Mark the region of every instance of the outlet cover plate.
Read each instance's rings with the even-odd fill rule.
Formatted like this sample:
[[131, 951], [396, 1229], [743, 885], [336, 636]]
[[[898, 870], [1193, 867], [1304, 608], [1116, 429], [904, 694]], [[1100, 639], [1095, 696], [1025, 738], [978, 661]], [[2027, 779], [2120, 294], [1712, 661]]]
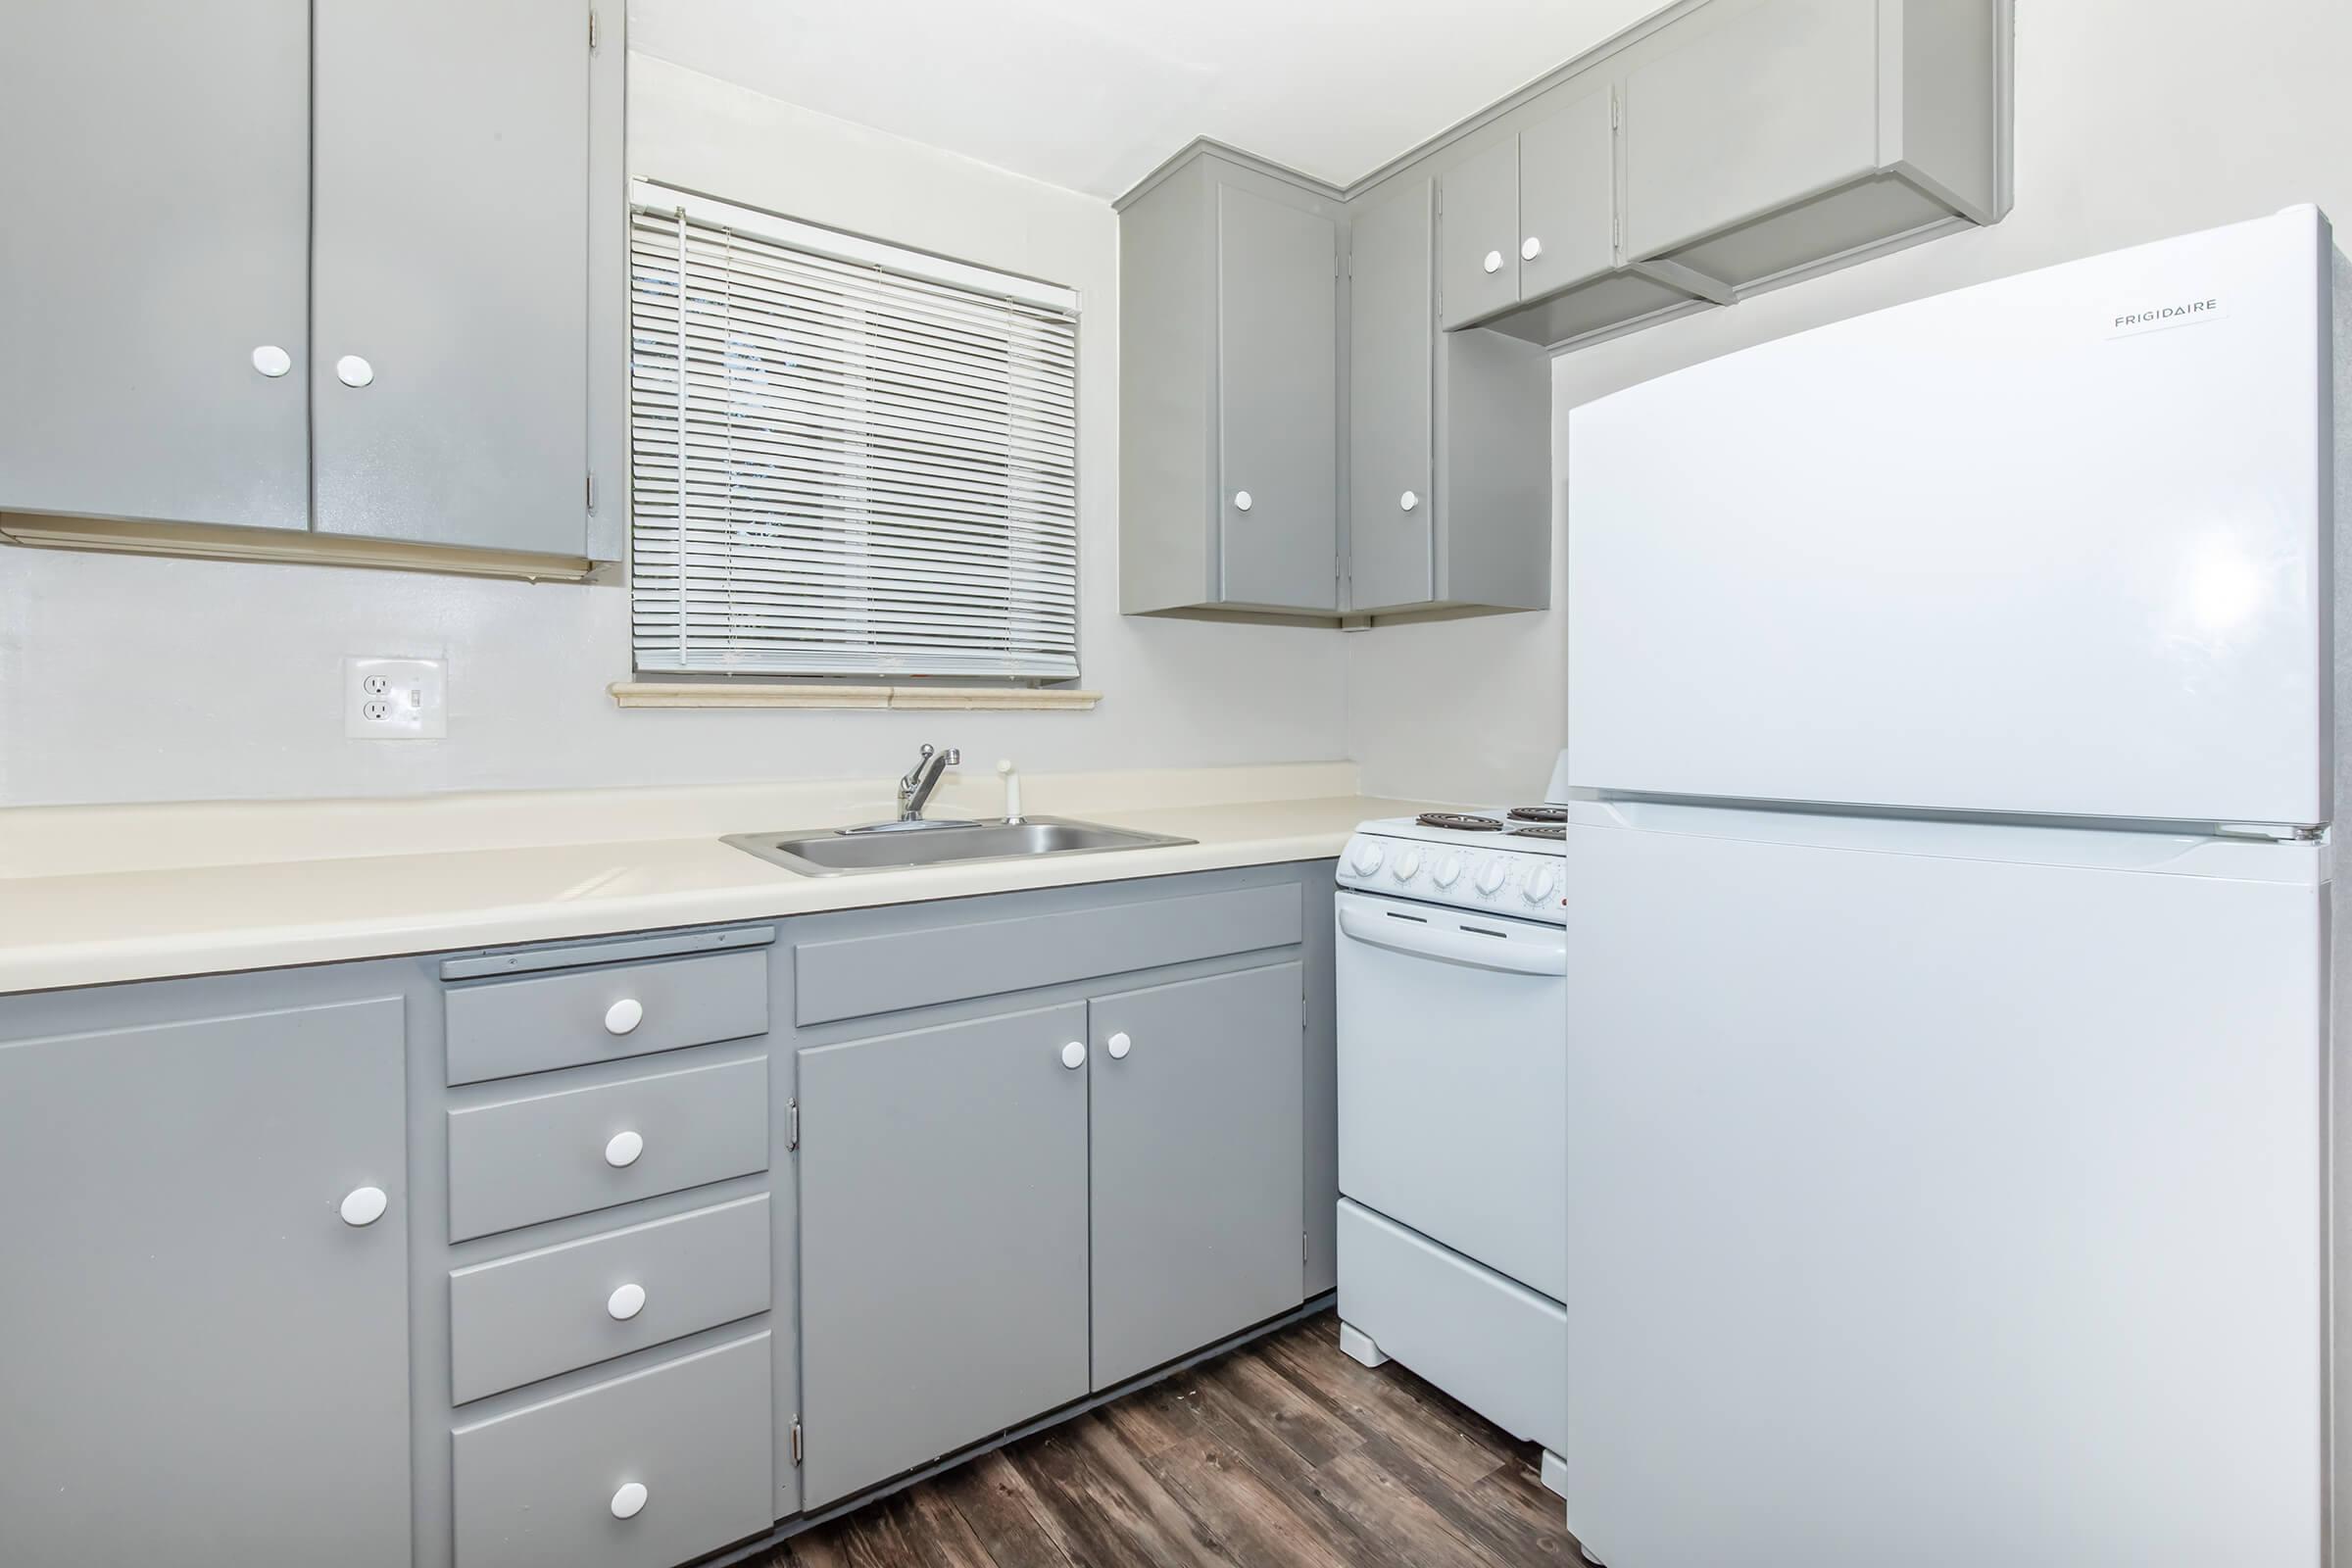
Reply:
[[447, 730], [445, 662], [441, 660], [353, 656], [343, 660], [343, 696], [345, 735], [350, 738], [398, 740], [445, 738]]

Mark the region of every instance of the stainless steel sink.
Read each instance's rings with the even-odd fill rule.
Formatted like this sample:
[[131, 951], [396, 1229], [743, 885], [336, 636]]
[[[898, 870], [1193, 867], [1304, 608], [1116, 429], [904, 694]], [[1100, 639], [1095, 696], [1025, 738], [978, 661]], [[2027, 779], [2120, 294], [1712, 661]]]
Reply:
[[732, 835], [723, 841], [801, 875], [829, 876], [927, 866], [1109, 852], [1195, 843], [1190, 839], [1129, 831], [1088, 822], [1052, 817], [1030, 817], [1017, 821], [883, 824], [875, 827]]

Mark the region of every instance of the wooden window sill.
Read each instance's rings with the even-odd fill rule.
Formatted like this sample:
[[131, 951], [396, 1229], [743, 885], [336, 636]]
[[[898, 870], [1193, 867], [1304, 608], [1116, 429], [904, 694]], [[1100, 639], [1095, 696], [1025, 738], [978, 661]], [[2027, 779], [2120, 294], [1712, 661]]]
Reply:
[[1100, 692], [1057, 688], [969, 687], [915, 685], [790, 685], [724, 682], [619, 681], [608, 688], [618, 708], [682, 709], [794, 709], [949, 710], [1092, 710], [1100, 700]]

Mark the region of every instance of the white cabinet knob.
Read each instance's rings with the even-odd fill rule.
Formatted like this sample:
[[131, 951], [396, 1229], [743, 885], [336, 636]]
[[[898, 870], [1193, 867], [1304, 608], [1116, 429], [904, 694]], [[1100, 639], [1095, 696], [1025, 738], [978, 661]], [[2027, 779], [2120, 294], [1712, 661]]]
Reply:
[[625, 998], [613, 1003], [604, 1014], [604, 1026], [611, 1035], [621, 1036], [631, 1033], [643, 1020], [644, 1010], [642, 1004], [633, 998]]
[[1419, 498], [1416, 492], [1408, 489], [1400, 494], [1399, 501], [1400, 510], [1407, 513], [1413, 512], [1419, 504]]
[[275, 378], [284, 376], [291, 368], [291, 359], [286, 351], [275, 345], [262, 345], [253, 350], [251, 360], [254, 369], [265, 377]]
[[610, 1317], [617, 1321], [626, 1321], [635, 1317], [645, 1307], [646, 1292], [642, 1286], [633, 1282], [624, 1284], [612, 1291], [608, 1299], [607, 1308]]
[[648, 1500], [648, 1489], [641, 1483], [632, 1481], [623, 1484], [613, 1494], [610, 1504], [612, 1514], [615, 1519], [626, 1520], [634, 1517], [643, 1510]]
[[1132, 1041], [1129, 1035], [1124, 1031], [1111, 1034], [1106, 1043], [1108, 1054], [1115, 1059], [1124, 1059], [1132, 1049]]
[[375, 1222], [385, 1213], [388, 1206], [388, 1197], [382, 1189], [371, 1186], [363, 1186], [346, 1195], [339, 1206], [340, 1217], [348, 1226], [365, 1227]]
[[633, 1164], [643, 1152], [644, 1141], [641, 1134], [633, 1130], [626, 1130], [613, 1135], [605, 1147], [604, 1157], [609, 1166], [624, 1168]]
[[1523, 240], [1520, 253], [1523, 260], [1533, 261], [1539, 258], [1543, 249], [1542, 241], [1538, 237], [1530, 236]]
[[1484, 257], [1482, 264], [1483, 270], [1488, 273], [1494, 273], [1499, 270], [1503, 260], [1501, 253], [1497, 250], [1490, 250]]
[[1065, 1068], [1076, 1069], [1084, 1065], [1087, 1054], [1086, 1047], [1082, 1042], [1070, 1041], [1060, 1051], [1060, 1061]]
[[1251, 510], [1253, 503], [1253, 499], [1250, 493], [1245, 489], [1236, 492], [1233, 499], [1233, 504], [1236, 510], [1245, 513]]
[[369, 385], [374, 377], [374, 372], [368, 361], [356, 355], [347, 355], [338, 359], [335, 366], [337, 377], [345, 386], [360, 388]]

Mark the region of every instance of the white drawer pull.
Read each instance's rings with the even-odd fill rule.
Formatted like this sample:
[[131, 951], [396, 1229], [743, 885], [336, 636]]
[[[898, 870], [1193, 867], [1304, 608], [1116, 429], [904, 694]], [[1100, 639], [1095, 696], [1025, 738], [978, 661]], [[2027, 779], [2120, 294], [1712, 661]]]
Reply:
[[643, 1004], [632, 997], [613, 1002], [604, 1015], [604, 1026], [609, 1033], [617, 1036], [624, 1036], [634, 1031], [642, 1021], [644, 1014]]
[[1496, 250], [1490, 250], [1484, 257], [1482, 264], [1483, 270], [1488, 273], [1496, 272], [1500, 268], [1503, 260], [1500, 252]]
[[1539, 237], [1529, 236], [1523, 242], [1520, 251], [1523, 260], [1534, 261], [1541, 256], [1543, 249], [1542, 241]]
[[1237, 491], [1234, 496], [1233, 505], [1238, 512], [1248, 513], [1253, 508], [1253, 496], [1246, 489]]
[[348, 1226], [361, 1227], [371, 1225], [385, 1213], [388, 1206], [388, 1197], [382, 1189], [371, 1186], [365, 1186], [354, 1190], [342, 1200], [339, 1209], [340, 1217]]
[[1106, 1048], [1111, 1057], [1115, 1059], [1124, 1059], [1129, 1054], [1132, 1048], [1132, 1041], [1129, 1035], [1124, 1031], [1114, 1033], [1107, 1039]]
[[368, 361], [362, 357], [354, 355], [347, 355], [338, 359], [335, 368], [338, 379], [349, 388], [364, 388], [372, 383], [374, 372]]
[[607, 1309], [610, 1316], [616, 1321], [629, 1321], [641, 1312], [646, 1302], [646, 1292], [642, 1286], [632, 1282], [616, 1288], [608, 1298]]
[[626, 1520], [634, 1517], [644, 1509], [648, 1499], [648, 1489], [641, 1483], [632, 1481], [623, 1484], [613, 1494], [611, 1503], [611, 1512], [615, 1519]]
[[1415, 510], [1420, 502], [1416, 492], [1408, 489], [1400, 494], [1399, 505], [1401, 511], [1409, 513]]
[[624, 1168], [633, 1164], [643, 1152], [644, 1141], [641, 1134], [633, 1130], [625, 1130], [613, 1135], [605, 1147], [604, 1157], [609, 1166]]
[[266, 377], [276, 378], [284, 376], [291, 369], [291, 358], [283, 348], [275, 345], [263, 345], [255, 348], [251, 356], [251, 362], [257, 372]]
[[1084, 1065], [1087, 1055], [1087, 1051], [1083, 1042], [1071, 1041], [1062, 1048], [1060, 1054], [1060, 1061], [1065, 1068], [1076, 1069]]

